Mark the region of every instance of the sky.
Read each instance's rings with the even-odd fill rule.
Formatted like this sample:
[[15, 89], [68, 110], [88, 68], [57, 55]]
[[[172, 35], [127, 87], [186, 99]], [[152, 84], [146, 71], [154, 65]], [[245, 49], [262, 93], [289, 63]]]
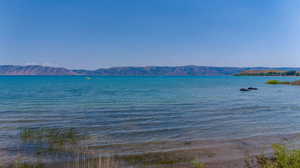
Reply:
[[104, 67], [127, 66], [149, 66], [153, 65], [164, 66], [193, 65], [216, 66], [283, 66], [300, 67], [300, 0], [295, 0], [0, 0], [0, 64], [27, 65], [35, 64], [61, 67], [93, 69]]

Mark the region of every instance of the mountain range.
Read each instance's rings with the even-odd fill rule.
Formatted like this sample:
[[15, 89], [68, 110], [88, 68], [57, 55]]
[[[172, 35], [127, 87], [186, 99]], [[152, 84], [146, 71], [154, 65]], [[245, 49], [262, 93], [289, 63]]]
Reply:
[[232, 75], [240, 73], [244, 71], [251, 70], [279, 70], [290, 71], [288, 70], [300, 71], [300, 68], [293, 68], [283, 67], [279, 68], [261, 67], [224, 67], [202, 66], [189, 65], [187, 66], [153, 66], [135, 67], [131, 66], [127, 67], [122, 67], [102, 68], [94, 70], [74, 69], [69, 69], [65, 68], [34, 65], [23, 66], [15, 65], [0, 65], [0, 75], [4, 76], [21, 75], [32, 75], [65, 76], [80, 76], [78, 75], [87, 76], [217, 76]]

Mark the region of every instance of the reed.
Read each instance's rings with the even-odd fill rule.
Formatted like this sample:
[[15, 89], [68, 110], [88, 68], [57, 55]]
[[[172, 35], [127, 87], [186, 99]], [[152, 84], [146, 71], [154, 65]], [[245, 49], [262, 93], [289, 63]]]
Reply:
[[95, 158], [91, 158], [91, 155], [82, 153], [75, 158], [71, 159], [73, 160], [55, 162], [51, 162], [33, 161], [25, 161], [20, 159], [11, 164], [4, 166], [0, 166], [0, 168], [120, 168], [122, 167], [119, 161], [116, 160], [112, 157], [98, 157], [92, 156]]
[[72, 161], [64, 163], [62, 168], [121, 168], [121, 163], [112, 157], [103, 157], [89, 158], [89, 157], [84, 155], [80, 155], [79, 158], [76, 159]]
[[[79, 130], [72, 128], [25, 128], [20, 131], [20, 138], [23, 146], [29, 145], [33, 146], [31, 150], [35, 151], [37, 155], [47, 155], [52, 154], [56, 155], [60, 153], [62, 154], [73, 153], [74, 151], [77, 152], [77, 150], [82, 150], [81, 142], [90, 138], [86, 135], [82, 134]], [[22, 151], [22, 149], [19, 150]]]
[[34, 144], [31, 150], [35, 151], [33, 156], [37, 161], [27, 160], [21, 160], [11, 165], [7, 168], [80, 168], [121, 168], [125, 167], [136, 168], [159, 167], [175, 167], [179, 164], [185, 164], [193, 168], [203, 168], [206, 166], [199, 161], [195, 161], [193, 157], [189, 157], [170, 152], [159, 152], [117, 156], [119, 155], [102, 156], [95, 152], [90, 151], [88, 147], [84, 145], [85, 144], [80, 142], [89, 138], [87, 135], [84, 135], [78, 130], [70, 128], [25, 128], [20, 131], [20, 138], [24, 146]]
[[[35, 158], [41, 158], [36, 161], [26, 160], [20, 160], [6, 167], [11, 168], [71, 168], [120, 168], [118, 161], [112, 157], [102, 157], [92, 153], [87, 150], [89, 149], [80, 142], [89, 138], [87, 135], [82, 134], [79, 130], [72, 128], [25, 128], [20, 131], [19, 137], [24, 145], [33, 144], [35, 153]], [[47, 162], [43, 162], [43, 156], [49, 157], [51, 158]], [[22, 149], [19, 150], [22, 151]]]
[[40, 143], [49, 143], [47, 144], [62, 146], [70, 144], [76, 144], [80, 142], [82, 140], [86, 139], [86, 136], [82, 135], [79, 131], [73, 128], [26, 128], [21, 130], [20, 137], [23, 142]]

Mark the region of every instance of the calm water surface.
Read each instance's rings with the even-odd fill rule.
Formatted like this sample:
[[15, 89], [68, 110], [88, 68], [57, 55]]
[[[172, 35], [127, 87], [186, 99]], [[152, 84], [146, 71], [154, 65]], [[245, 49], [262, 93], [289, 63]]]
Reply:
[[[181, 140], [179, 141], [194, 140], [240, 138], [261, 135], [274, 135], [300, 132], [300, 86], [270, 85], [263, 84], [269, 79], [292, 80], [297, 79], [290, 77], [227, 77], [92, 77], [92, 80], [88, 80], [84, 77], [0, 77], [0, 148], [14, 144], [20, 128], [43, 127], [67, 127], [78, 128], [93, 137], [91, 145], [139, 143], [155, 141]], [[240, 87], [259, 87], [258, 91], [244, 92], [239, 92]]]

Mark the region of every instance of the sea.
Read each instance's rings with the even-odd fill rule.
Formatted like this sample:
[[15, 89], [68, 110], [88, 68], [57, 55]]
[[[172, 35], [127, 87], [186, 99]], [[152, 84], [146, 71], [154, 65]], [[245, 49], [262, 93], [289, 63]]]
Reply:
[[[87, 144], [93, 146], [127, 144], [140, 144], [152, 142], [185, 141], [247, 138], [257, 136], [266, 136], [300, 133], [300, 86], [280, 85], [269, 85], [264, 83], [269, 80], [275, 80], [292, 81], [300, 78], [294, 77], [269, 77], [235, 76], [159, 77], [109, 77], [93, 76], [89, 77], [81, 76], [0, 76], [0, 150], [17, 145], [20, 131], [25, 128], [72, 128], [77, 129], [93, 138]], [[242, 93], [239, 88], [247, 88], [256, 86], [257, 90]]]

